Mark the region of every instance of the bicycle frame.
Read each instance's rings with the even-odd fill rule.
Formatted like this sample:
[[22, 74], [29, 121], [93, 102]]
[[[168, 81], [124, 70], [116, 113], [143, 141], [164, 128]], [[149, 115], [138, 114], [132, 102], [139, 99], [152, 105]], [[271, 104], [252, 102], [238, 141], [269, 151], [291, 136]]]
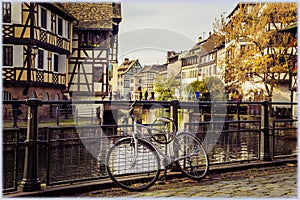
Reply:
[[[133, 133], [128, 137], [131, 138], [133, 140], [134, 146], [134, 156], [133, 161], [131, 166], [133, 167], [137, 162], [138, 153], [137, 148], [138, 150], [138, 140], [142, 140], [150, 144], [163, 158], [161, 160], [165, 159], [167, 162], [167, 166], [177, 161], [193, 156], [193, 154], [177, 158], [172, 158], [171, 152], [167, 154], [162, 151], [161, 149], [151, 142], [148, 141], [142, 138], [137, 137], [140, 135], [143, 135], [142, 131], [139, 130], [138, 127], [144, 128], [148, 130], [158, 130], [154, 128], [153, 128], [143, 125], [137, 123], [135, 119], [135, 115], [132, 114], [134, 107], [132, 106], [136, 103], [131, 104], [131, 108], [127, 115], [125, 116], [125, 120], [128, 120], [130, 117], [133, 122]], [[177, 136], [179, 132], [177, 130], [175, 136], [170, 143], [166, 143], [168, 149], [169, 151], [171, 147], [172, 148], [172, 146], [169, 146], [172, 142]], [[173, 156], [174, 155], [175, 155], [174, 149], [172, 149]], [[153, 136], [151, 134], [149, 137], [153, 138]], [[162, 118], [162, 119], [166, 121], [166, 119]], [[170, 133], [168, 132], [167, 132], [168, 134]]]
[[[134, 156], [134, 160], [132, 164], [133, 167], [136, 163], [136, 161], [138, 154], [137, 148], [138, 150], [137, 143], [138, 145], [138, 140], [143, 140], [151, 145], [159, 154], [160, 155], [167, 161], [168, 165], [169, 165], [173, 163], [178, 160], [183, 159], [185, 158], [182, 158], [172, 159], [171, 154], [172, 153], [166, 154], [158, 147], [151, 142], [148, 141], [142, 138], [138, 138], [138, 135], [143, 135], [142, 131], [139, 130], [138, 127], [139, 126], [143, 128], [149, 129], [152, 130], [156, 130], [156, 129], [148, 127], [148, 126], [137, 124], [138, 123], [134, 120], [134, 116], [131, 116], [132, 119], [134, 124], [133, 129], [133, 134], [129, 137], [132, 138], [135, 145], [134, 151], [135, 150]], [[174, 152], [174, 148], [173, 150], [173, 154], [175, 154]], [[170, 143], [167, 144], [168, 147]], [[151, 137], [153, 136], [148, 136]]]

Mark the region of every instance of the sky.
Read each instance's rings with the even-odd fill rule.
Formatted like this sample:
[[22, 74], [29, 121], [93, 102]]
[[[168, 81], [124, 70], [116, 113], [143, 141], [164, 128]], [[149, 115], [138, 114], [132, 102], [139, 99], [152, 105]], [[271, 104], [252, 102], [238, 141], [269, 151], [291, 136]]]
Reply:
[[213, 24], [216, 18], [219, 19], [221, 15], [227, 16], [234, 8], [238, 1], [234, 0], [181, 0], [183, 1], [175, 0], [139, 0], [121, 0], [122, 17], [122, 21], [119, 26], [119, 52], [118, 59], [120, 65], [125, 58], [134, 59], [138, 59], [142, 65], [158, 64], [162, 64], [166, 63], [167, 56], [167, 51], [174, 51], [178, 52], [191, 49], [198, 40], [199, 37], [206, 39], [211, 31], [213, 33]]

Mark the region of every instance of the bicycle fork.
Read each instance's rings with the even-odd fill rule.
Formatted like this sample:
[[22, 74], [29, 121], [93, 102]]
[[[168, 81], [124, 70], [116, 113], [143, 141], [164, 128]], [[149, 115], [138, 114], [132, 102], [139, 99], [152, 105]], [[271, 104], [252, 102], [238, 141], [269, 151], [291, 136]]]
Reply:
[[132, 144], [134, 144], [134, 150], [133, 148], [134, 152], [134, 155], [133, 160], [130, 166], [132, 169], [137, 163], [138, 149], [138, 139], [136, 137], [132, 137], [131, 145]]

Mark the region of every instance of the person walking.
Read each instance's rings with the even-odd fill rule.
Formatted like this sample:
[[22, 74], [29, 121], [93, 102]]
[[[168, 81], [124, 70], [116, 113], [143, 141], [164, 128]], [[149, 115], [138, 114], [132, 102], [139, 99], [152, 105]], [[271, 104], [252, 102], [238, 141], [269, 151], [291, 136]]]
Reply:
[[145, 100], [149, 99], [148, 98], [148, 91], [146, 89], [145, 94]]

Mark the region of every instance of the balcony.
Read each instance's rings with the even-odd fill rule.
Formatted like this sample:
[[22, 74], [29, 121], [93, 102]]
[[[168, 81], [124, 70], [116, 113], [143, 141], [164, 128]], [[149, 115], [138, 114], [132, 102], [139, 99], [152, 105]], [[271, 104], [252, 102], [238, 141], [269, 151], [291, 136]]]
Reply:
[[[45, 87], [49, 87], [64, 88], [66, 83], [66, 74], [64, 73], [55, 72], [42, 70], [38, 69], [30, 69], [30, 76], [29, 74], [30, 79], [29, 80], [33, 85]], [[19, 85], [23, 85], [27, 82], [28, 70], [27, 68], [19, 67], [3, 67], [2, 72], [2, 77], [4, 85], [7, 84]]]
[[30, 28], [31, 27], [20, 24], [9, 24], [11, 25], [4, 24], [3, 27], [3, 43], [6, 44], [24, 44], [33, 43], [38, 46], [44, 48], [48, 50], [55, 51], [59, 53], [65, 54], [69, 54], [70, 52], [70, 43], [69, 39], [63, 37], [55, 34], [49, 31], [39, 27], [34, 27], [34, 38], [30, 38]]

